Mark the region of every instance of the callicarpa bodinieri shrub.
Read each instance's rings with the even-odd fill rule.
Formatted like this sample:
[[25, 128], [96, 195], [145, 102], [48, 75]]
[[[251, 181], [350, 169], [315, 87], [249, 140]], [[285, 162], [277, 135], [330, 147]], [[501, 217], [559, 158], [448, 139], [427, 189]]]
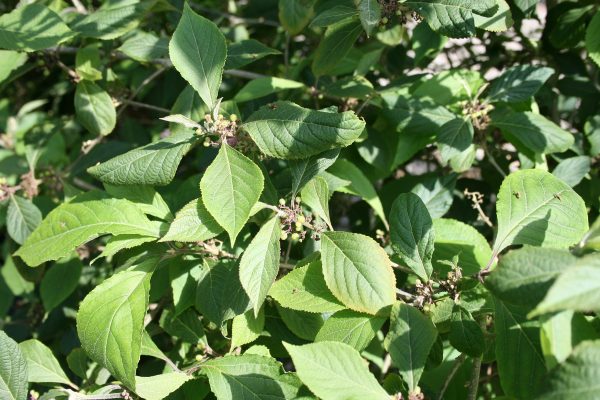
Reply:
[[102, 400], [106, 399], [251, 400], [600, 399], [600, 174], [600, 5], [597, 1], [474, 0], [4, 0], [0, 8], [0, 400]]

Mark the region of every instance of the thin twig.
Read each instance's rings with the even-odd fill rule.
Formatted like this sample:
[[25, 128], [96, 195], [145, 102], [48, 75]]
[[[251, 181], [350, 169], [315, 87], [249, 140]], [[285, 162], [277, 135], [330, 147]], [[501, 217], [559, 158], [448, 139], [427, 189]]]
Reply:
[[172, 112], [170, 110], [165, 108], [152, 105], [135, 101], [124, 99], [125, 100], [121, 100], [121, 102], [135, 107], [148, 109], [160, 112], [160, 113], [169, 114]]
[[[154, 72], [143, 81], [127, 99], [127, 101], [131, 101], [140, 93], [143, 88], [149, 84], [169, 68], [163, 67]], [[129, 104], [126, 102], [122, 102], [123, 106], [120, 109], [117, 115], [117, 119], [125, 110]]]
[[224, 74], [226, 75], [243, 78], [248, 79], [254, 79], [268, 77], [267, 75], [252, 72], [234, 69], [230, 69], [228, 70], [224, 70]]
[[232, 25], [249, 24], [259, 24], [271, 26], [275, 27], [279, 27], [279, 23], [275, 21], [268, 20], [263, 17], [255, 18], [248, 18], [240, 17], [236, 15], [218, 10], [191, 3], [191, 7], [202, 12], [211, 14], [223, 17], [229, 19]]
[[88, 14], [88, 12], [84, 5], [78, 0], [71, 0], [71, 1], [73, 4], [78, 13], [83, 14]]
[[483, 141], [482, 146], [484, 152], [488, 158], [490, 163], [503, 177], [505, 179], [507, 175], [498, 164], [495, 159], [491, 153], [488, 149], [486, 144]]
[[410, 293], [409, 293], [397, 288], [396, 291], [397, 294], [403, 297], [407, 298], [411, 300], [413, 300], [417, 297], [416, 296]]
[[452, 368], [446, 379], [440, 392], [438, 398], [439, 400], [443, 400], [445, 392], [453, 378], [464, 362], [466, 358], [464, 354], [461, 354], [460, 356], [456, 358]]
[[391, 263], [392, 268], [397, 269], [408, 274], [410, 274], [414, 273], [412, 270], [399, 264], [392, 262]]

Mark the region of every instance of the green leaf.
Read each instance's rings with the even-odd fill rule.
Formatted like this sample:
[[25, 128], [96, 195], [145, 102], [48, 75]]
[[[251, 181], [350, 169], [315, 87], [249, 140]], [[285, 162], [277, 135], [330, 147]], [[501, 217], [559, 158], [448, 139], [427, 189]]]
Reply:
[[299, 190], [301, 190], [308, 182], [331, 166], [336, 160], [340, 152], [340, 148], [326, 151], [308, 158], [296, 160], [290, 160], [289, 163], [292, 179], [292, 197], [295, 197]]
[[0, 274], [1, 274], [4, 282], [12, 295], [17, 296], [21, 296], [33, 292], [34, 288], [34, 284], [26, 280], [19, 271], [16, 266], [13, 257], [9, 256], [6, 259], [4, 264], [0, 270]]
[[324, 92], [329, 95], [342, 98], [351, 97], [365, 100], [374, 94], [375, 90], [371, 82], [362, 76], [356, 75], [357, 76], [348, 77], [340, 79], [333, 83], [325, 87]]
[[438, 146], [440, 150], [441, 157], [444, 163], [446, 163], [459, 156], [468, 149], [472, 145], [474, 133], [474, 129], [470, 118], [456, 118], [446, 123], [441, 127], [437, 137]]
[[75, 109], [77, 120], [91, 133], [97, 136], [110, 134], [114, 130], [116, 123], [116, 112], [115, 107], [109, 94], [96, 84], [90, 81], [82, 80], [77, 85], [75, 93]]
[[392, 247], [406, 265], [418, 276], [426, 282], [429, 280], [433, 271], [433, 267], [431, 262], [434, 249], [434, 241], [435, 235], [433, 229], [433, 222], [425, 205], [418, 196], [412, 193], [405, 193], [399, 195], [393, 203], [390, 213], [390, 238]]
[[329, 213], [329, 201], [330, 193], [327, 182], [321, 176], [317, 176], [305, 185], [301, 192], [302, 202], [310, 207], [314, 214], [315, 214], [322, 218], [327, 224], [330, 230], [333, 230]]
[[155, 4], [155, 0], [119, 0], [106, 3], [94, 12], [89, 14], [80, 16], [71, 24], [71, 28], [82, 36], [106, 40], [115, 39], [136, 28], [140, 23], [145, 13]]
[[575, 262], [576, 258], [567, 250], [540, 248], [525, 246], [523, 248], [511, 251], [500, 259], [498, 266], [485, 280], [486, 287], [498, 298], [507, 303], [524, 306], [534, 307], [542, 300], [557, 276]]
[[299, 346], [283, 343], [290, 355], [299, 377], [316, 396], [328, 400], [367, 399], [378, 400], [376, 399], [387, 400], [391, 397], [379, 384], [375, 378], [369, 371], [365, 362], [357, 351], [345, 343], [333, 342], [320, 342]]
[[157, 237], [134, 235], [120, 235], [109, 238], [101, 253], [97, 257], [90, 261], [90, 265], [94, 263], [101, 258], [105, 258], [110, 259], [119, 252], [126, 249], [129, 249], [143, 245], [143, 244], [156, 241]]
[[[152, 339], [145, 329], [142, 334], [141, 355], [145, 355], [159, 359], [165, 360], [166, 356], [157, 346]], [[85, 355], [82, 356], [85, 358]]]
[[360, 313], [350, 310], [341, 310], [330, 316], [318, 332], [315, 339], [316, 342], [330, 341], [346, 343], [361, 353], [374, 338], [385, 322], [385, 318], [376, 317], [371, 315]]
[[583, 199], [567, 185], [549, 173], [541, 170], [521, 170], [510, 174], [503, 182], [498, 193], [497, 208], [498, 232], [495, 240], [494, 253], [497, 254], [509, 245], [524, 244], [546, 247], [564, 248], [579, 241], [588, 229], [587, 212]]
[[31, 339], [18, 344], [27, 363], [28, 373], [28, 382], [33, 383], [57, 383], [61, 384], [72, 385], [70, 381], [52, 352], [51, 349], [38, 340]]
[[324, 319], [323, 315], [302, 311], [292, 310], [276, 305], [277, 311], [281, 319], [289, 331], [299, 338], [308, 341], [314, 341], [318, 332], [324, 324]]
[[45, 272], [40, 285], [40, 294], [45, 311], [51, 311], [65, 300], [75, 291], [79, 284], [79, 279], [82, 272], [82, 264], [79, 259], [75, 258], [65, 262], [57, 262]]
[[363, 172], [363, 171], [349, 161], [344, 159], [338, 159], [328, 170], [330, 173], [343, 180], [351, 181], [349, 185], [336, 189], [338, 191], [354, 195], [359, 196], [371, 206], [386, 228], [389, 227], [381, 201], [371, 182]]
[[30, 4], [16, 8], [11, 12], [0, 16], [0, 47], [6, 49], [24, 51], [36, 51], [55, 46], [70, 39], [75, 35], [56, 13], [48, 8], [40, 4]]
[[322, 254], [323, 272], [327, 285], [336, 298], [348, 307], [353, 310], [370, 314], [376, 314], [384, 308], [394, 303], [395, 297], [395, 278], [388, 255], [372, 238], [363, 235], [345, 232], [327, 232], [322, 235]]
[[456, 174], [451, 174], [449, 175], [423, 180], [413, 187], [411, 192], [419, 196], [426, 206], [432, 218], [440, 218], [449, 210], [453, 202], [453, 192], [456, 184], [457, 176]]
[[244, 313], [253, 307], [249, 299], [241, 284], [239, 277], [239, 268], [236, 262], [224, 260], [212, 266], [204, 265], [201, 274], [195, 279], [198, 283], [196, 294], [195, 306], [206, 318], [220, 326], [224, 322]]
[[354, 0], [358, 10], [360, 21], [364, 29], [368, 36], [370, 36], [374, 29], [378, 26], [381, 16], [381, 6], [377, 0]]
[[540, 154], [547, 154], [561, 152], [568, 150], [574, 144], [574, 139], [572, 134], [564, 130], [543, 116], [532, 112], [511, 112], [502, 113], [491, 113], [491, 125], [499, 128], [504, 136], [520, 151], [530, 155], [531, 159], [533, 155]]
[[84, 80], [93, 81], [101, 80], [103, 67], [101, 59], [100, 50], [99, 46], [95, 43], [90, 45], [86, 46], [79, 49], [76, 54], [76, 66], [75, 71], [80, 78]]
[[180, 21], [169, 44], [169, 55], [174, 66], [182, 76], [198, 93], [211, 111], [215, 107], [227, 53], [227, 48], [225, 38], [217, 26], [211, 21], [197, 14], [185, 3], [183, 13]]
[[159, 375], [145, 377], [135, 376], [136, 386], [136, 392], [142, 399], [149, 400], [160, 400], [168, 397], [168, 395], [180, 388], [184, 383], [194, 378], [195, 377], [182, 372], [172, 372]]
[[537, 399], [542, 400], [563, 400], [594, 399], [598, 397], [600, 373], [600, 340], [586, 341], [577, 346], [566, 361], [550, 372], [547, 382]]
[[168, 55], [168, 39], [163, 37], [159, 37], [151, 33], [139, 31], [125, 40], [118, 50], [133, 59], [142, 62], [148, 62], [163, 58]]
[[321, 76], [329, 74], [339, 66], [339, 62], [347, 55], [362, 32], [362, 24], [355, 18], [347, 18], [328, 27], [315, 52], [312, 64], [312, 71], [317, 76]]
[[204, 205], [200, 197], [188, 203], [179, 211], [178, 211], [167, 232], [160, 240], [160, 242], [172, 241], [187, 242], [197, 242], [207, 240], [212, 238], [223, 232], [223, 228], [218, 224], [210, 214]]
[[358, 16], [358, 10], [352, 1], [345, 1], [340, 4], [333, 3], [331, 7], [323, 7], [322, 11], [317, 9], [318, 14], [313, 19], [310, 23], [309, 27], [326, 27], [333, 24], [351, 17]]
[[168, 205], [160, 194], [153, 187], [149, 186], [136, 185], [118, 186], [107, 184], [103, 184], [108, 194], [116, 198], [126, 199], [136, 204], [145, 214], [153, 216], [163, 220], [172, 220], [173, 218]]
[[239, 270], [241, 284], [248, 295], [253, 306], [255, 315], [256, 316], [264, 301], [271, 286], [275, 280], [279, 269], [281, 247], [280, 245], [281, 227], [278, 216], [276, 216], [265, 223], [254, 237], [242, 255]]
[[275, 77], [260, 77], [262, 78], [257, 78], [250, 81], [235, 95], [234, 100], [239, 103], [257, 99], [275, 93], [287, 90], [305, 88], [303, 83], [287, 79]]
[[149, 220], [134, 204], [126, 200], [106, 198], [106, 195], [101, 192], [89, 192], [78, 196], [68, 203], [64, 203], [51, 211], [34, 232], [27, 239], [23, 245], [15, 254], [22, 258], [29, 266], [36, 266], [46, 261], [55, 260], [68, 255], [78, 246], [87, 242], [103, 234], [117, 235], [124, 234], [135, 234], [155, 237], [159, 236], [157, 225]]
[[313, 7], [316, 0], [279, 0], [278, 4], [279, 6], [279, 20], [286, 31], [292, 36], [296, 35], [301, 32], [308, 23], [312, 17], [314, 12]]
[[585, 44], [588, 55], [594, 62], [600, 66], [600, 10], [594, 16], [590, 22], [588, 26], [586, 31]]
[[578, 344], [586, 340], [592, 340], [597, 338], [598, 334], [594, 327], [593, 322], [588, 321], [584, 315], [570, 311], [563, 311], [543, 318], [540, 333], [541, 339], [541, 346], [545, 359], [549, 371], [566, 360]]
[[141, 353], [142, 334], [144, 330], [144, 318], [147, 310], [151, 276], [157, 264], [157, 258], [149, 258], [134, 267], [116, 274], [107, 279], [88, 294], [81, 303], [77, 317], [77, 332], [83, 348], [91, 359], [103, 366], [114, 376], [130, 389], [135, 390], [135, 374]]
[[337, 147], [346, 147], [358, 139], [365, 126], [365, 122], [359, 118], [351, 111], [336, 113], [307, 109], [290, 102], [277, 102], [270, 106], [266, 106], [253, 113], [250, 118], [243, 126], [263, 153], [271, 157], [289, 159], [299, 159], [309, 157]]
[[253, 207], [257, 202], [264, 188], [264, 178], [260, 169], [254, 162], [230, 146], [223, 144], [217, 156], [206, 170], [200, 182], [200, 187], [204, 204], [206, 208], [218, 224], [222, 226], [229, 235], [232, 246], [239, 233], [248, 220]]
[[132, 150], [88, 169], [90, 174], [103, 182], [118, 185], [166, 185], [174, 178], [177, 168], [182, 158], [190, 149], [192, 145], [197, 139], [193, 131], [185, 131]]
[[393, 364], [399, 369], [399, 373], [408, 386], [409, 392], [414, 392], [417, 387], [428, 357], [430, 350], [437, 338], [438, 333], [435, 327], [429, 318], [413, 307], [404, 303], [396, 302], [392, 308], [391, 314], [390, 329], [385, 339], [384, 345], [390, 354]]
[[486, 17], [476, 14], [473, 15], [475, 27], [493, 32], [501, 32], [507, 30], [513, 26], [514, 22], [509, 4], [504, 0], [496, 0], [498, 5], [497, 11], [491, 16]]
[[513, 0], [515, 4], [515, 5], [526, 17], [530, 17], [531, 15], [535, 10], [536, 6], [539, 1], [540, 0]]
[[596, 254], [592, 254], [581, 259], [576, 262], [569, 268], [565, 269], [551, 286], [543, 300], [531, 314], [533, 316], [551, 312], [566, 310], [583, 311], [596, 311], [600, 310], [600, 278], [600, 255]]
[[8, 400], [26, 400], [28, 397], [28, 368], [27, 363], [23, 355], [21, 350], [15, 341], [8, 336], [4, 331], [0, 330], [0, 347], [2, 350], [2, 355], [0, 358], [0, 398]]
[[461, 268], [464, 275], [472, 275], [478, 273], [481, 269], [485, 268], [492, 258], [492, 252], [486, 239], [473, 227], [456, 220], [450, 219], [433, 219], [433, 228], [435, 235], [433, 260], [435, 269], [439, 271], [449, 269], [440, 261], [444, 261], [452, 260], [456, 255], [458, 258], [458, 264]]
[[159, 325], [170, 335], [180, 339], [187, 343], [195, 345], [206, 342], [203, 325], [197, 313], [193, 309], [189, 308], [177, 316], [172, 310], [166, 310], [162, 313]]
[[487, 95], [490, 102], [520, 102], [528, 100], [537, 93], [544, 84], [555, 72], [553, 68], [528, 65], [520, 65], [509, 68], [499, 77], [492, 82], [489, 88]]
[[218, 400], [259, 399], [283, 400], [289, 398], [294, 398], [289, 386], [285, 384], [286, 376], [283, 372], [280, 364], [273, 358], [248, 354], [240, 356], [227, 356], [211, 360], [202, 365], [202, 370], [208, 377], [212, 391]]
[[333, 312], [344, 309], [344, 306], [335, 298], [326, 285], [323, 275], [321, 262], [318, 260], [307, 265], [294, 269], [282, 278], [273, 284], [269, 293], [281, 306], [295, 310], [319, 313]]
[[42, 221], [42, 212], [31, 201], [22, 197], [13, 194], [9, 199], [6, 224], [8, 233], [13, 240], [19, 244], [23, 244], [28, 237]]
[[460, 38], [475, 36], [475, 26], [473, 16], [474, 13], [486, 16], [490, 16], [495, 10], [495, 0], [486, 0], [482, 1], [476, 0], [408, 0], [403, 3], [423, 16], [432, 30], [449, 37]]
[[561, 161], [552, 172], [552, 174], [570, 186], [573, 187], [577, 186], [586, 175], [590, 172], [591, 166], [591, 158], [587, 156], [574, 156], [576, 157], [567, 158]]
[[255, 341], [263, 331], [265, 323], [265, 314], [263, 309], [261, 309], [256, 317], [254, 313], [249, 311], [241, 315], [235, 317], [232, 322], [231, 335], [231, 348], [232, 350], [236, 348]]
[[13, 72], [22, 66], [27, 62], [28, 57], [26, 53], [21, 53], [14, 51], [4, 50], [0, 50], [0, 84], [1, 84], [10, 77]]
[[225, 67], [227, 69], [234, 69], [242, 67], [269, 55], [279, 55], [281, 52], [266, 46], [257, 40], [252, 39], [248, 39], [229, 44], [227, 50], [227, 57]]
[[495, 344], [495, 350], [498, 370], [500, 377], [500, 383], [505, 394], [518, 399], [525, 399], [534, 398], [542, 384], [546, 371], [544, 359], [540, 346], [539, 322], [535, 321], [529, 321], [526, 317], [526, 310], [514, 306], [510, 306], [497, 299], [494, 299], [495, 309], [495, 317], [494, 324], [496, 337]]
[[451, 345], [461, 352], [473, 357], [477, 357], [482, 355], [485, 349], [485, 341], [483, 333], [478, 323], [474, 319], [470, 312], [461, 306], [456, 305], [453, 310], [449, 336], [448, 337]]

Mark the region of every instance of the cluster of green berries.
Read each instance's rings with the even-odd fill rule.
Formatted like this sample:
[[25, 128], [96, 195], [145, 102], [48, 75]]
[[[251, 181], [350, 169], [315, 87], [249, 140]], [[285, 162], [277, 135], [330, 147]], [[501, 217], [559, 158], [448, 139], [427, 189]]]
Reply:
[[311, 222], [312, 218], [311, 216], [305, 216], [300, 205], [301, 201], [301, 197], [296, 197], [290, 206], [287, 206], [285, 199], [280, 199], [278, 208], [280, 211], [280, 215], [282, 227], [280, 238], [282, 240], [287, 240], [289, 236], [295, 243], [297, 241], [302, 242], [306, 236], [305, 226]]
[[[238, 127], [237, 122], [238, 118], [236, 114], [232, 114], [226, 119], [223, 114], [218, 114], [216, 121], [211, 114], [206, 114], [202, 125], [204, 129], [199, 132], [206, 135], [203, 145], [206, 147], [220, 145], [220, 143], [225, 142], [232, 146], [236, 146], [237, 139]], [[212, 138], [216, 138], [215, 142]]]

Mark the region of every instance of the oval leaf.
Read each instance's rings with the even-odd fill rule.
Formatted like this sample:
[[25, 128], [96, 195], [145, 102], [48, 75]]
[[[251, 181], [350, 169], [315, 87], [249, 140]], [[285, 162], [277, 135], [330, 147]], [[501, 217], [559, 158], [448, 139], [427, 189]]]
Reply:
[[116, 126], [116, 110], [111, 98], [107, 92], [93, 82], [82, 80], [77, 85], [75, 93], [75, 109], [77, 120], [91, 133], [97, 136], [110, 134]]
[[26, 400], [28, 392], [28, 366], [20, 348], [14, 340], [7, 336], [5, 332], [0, 329], [0, 347], [2, 353], [0, 357], [0, 398], [10, 400]]
[[364, 129], [366, 123], [351, 111], [336, 113], [307, 109], [290, 102], [278, 102], [268, 106], [264, 107], [252, 114], [250, 118], [243, 126], [263, 153], [271, 157], [287, 159], [299, 159], [309, 157], [333, 148], [348, 146], [358, 138]]
[[141, 353], [142, 336], [144, 325], [144, 317], [146, 313], [152, 273], [157, 263], [157, 259], [151, 258], [133, 268], [116, 274], [106, 280], [89, 293], [81, 303], [77, 317], [77, 332], [83, 348], [91, 359], [97, 362], [108, 370], [128, 388], [135, 389], [135, 373]]
[[393, 249], [401, 258], [403, 262], [423, 280], [428, 281], [433, 271], [433, 267], [431, 262], [434, 249], [434, 239], [433, 222], [425, 205], [421, 199], [416, 194], [410, 193], [400, 194], [394, 202], [390, 214], [390, 237]]
[[181, 75], [198, 93], [211, 111], [216, 104], [226, 58], [227, 50], [225, 38], [217, 26], [211, 21], [197, 14], [185, 3], [183, 13], [180, 21], [169, 44], [169, 55], [174, 66]]
[[158, 237], [157, 225], [149, 220], [134, 204], [126, 200], [106, 198], [102, 192], [89, 192], [75, 198], [68, 203], [63, 204], [51, 211], [39, 226], [28, 238], [23, 245], [15, 254], [19, 256], [30, 266], [36, 266], [46, 261], [55, 260], [68, 255], [78, 246], [91, 240], [103, 234], [138, 234], [144, 236]]
[[545, 247], [565, 248], [578, 242], [588, 230], [588, 222], [586, 206], [582, 198], [566, 184], [547, 172], [540, 170], [521, 170], [510, 174], [503, 182], [498, 193], [497, 210], [498, 230], [493, 252], [497, 254], [509, 245], [518, 244], [526, 244]]
[[383, 308], [393, 304], [395, 297], [395, 278], [388, 255], [372, 238], [363, 235], [345, 232], [327, 232], [322, 235], [322, 254], [323, 272], [327, 285], [333, 294], [346, 306], [356, 311], [376, 314]]
[[258, 233], [254, 237], [246, 249], [241, 258], [240, 265], [240, 281], [244, 289], [248, 295], [253, 305], [256, 316], [266, 297], [268, 292], [276, 277], [279, 270], [280, 253], [281, 249], [280, 243], [281, 229], [278, 215], [262, 226]]
[[389, 400], [390, 396], [379, 384], [375, 378], [369, 371], [364, 360], [357, 351], [345, 343], [331, 342], [319, 342], [300, 346], [295, 346], [285, 343], [285, 347], [291, 356], [300, 379], [308, 386], [311, 391], [321, 398], [329, 400], [365, 399], [380, 400]]
[[253, 161], [231, 147], [225, 144], [221, 146], [217, 156], [206, 170], [201, 180], [200, 185], [203, 200], [206, 208], [212, 216], [227, 232], [233, 245], [239, 233], [248, 220], [253, 206], [256, 204], [263, 190], [264, 180], [261, 170]]

